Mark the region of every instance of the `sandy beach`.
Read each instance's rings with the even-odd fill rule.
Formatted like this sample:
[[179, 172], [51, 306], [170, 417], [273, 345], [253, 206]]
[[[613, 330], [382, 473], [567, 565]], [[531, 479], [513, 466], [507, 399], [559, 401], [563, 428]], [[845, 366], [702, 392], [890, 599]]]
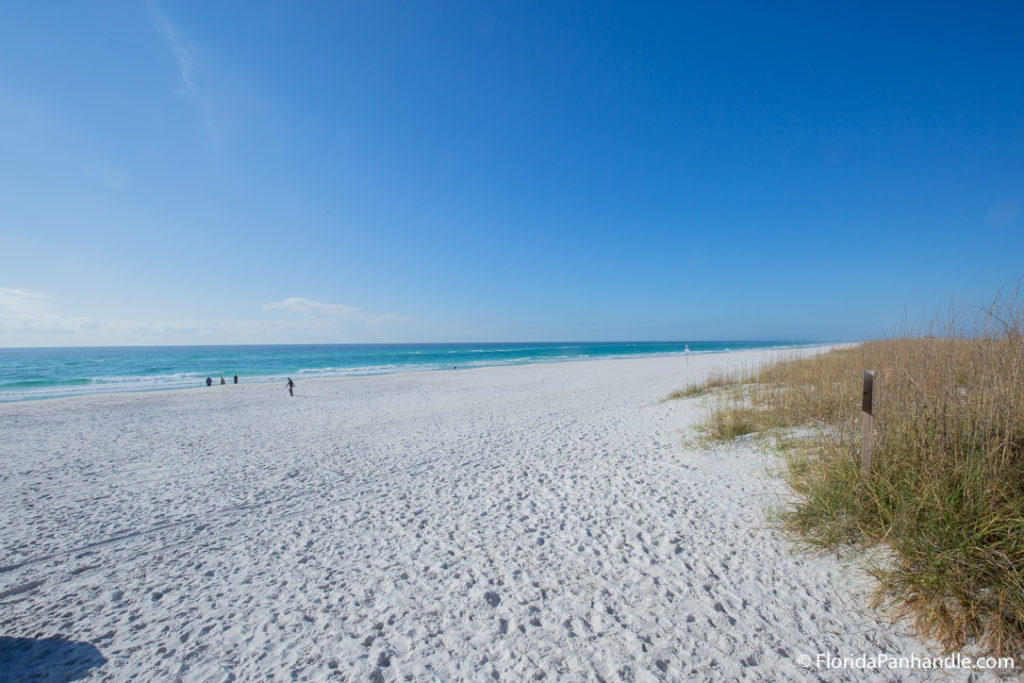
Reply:
[[[0, 666], [12, 677], [166, 680], [553, 680], [914, 680], [929, 672], [804, 669], [800, 656], [936, 655], [904, 631], [872, 616], [858, 597], [864, 579], [832, 558], [802, 555], [765, 522], [765, 512], [783, 488], [767, 471], [770, 460], [747, 445], [701, 449], [686, 443], [703, 412], [702, 399], [660, 402], [668, 393], [715, 369], [759, 364], [784, 352], [752, 351], [721, 354], [605, 360], [300, 382], [292, 399], [283, 385], [244, 385], [6, 404], [0, 407]], [[945, 680], [964, 678], [967, 672], [947, 672]]]

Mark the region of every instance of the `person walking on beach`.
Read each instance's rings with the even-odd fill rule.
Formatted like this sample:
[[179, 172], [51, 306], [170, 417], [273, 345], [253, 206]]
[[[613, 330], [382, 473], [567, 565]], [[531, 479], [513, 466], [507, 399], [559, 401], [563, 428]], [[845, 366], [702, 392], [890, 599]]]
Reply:
[[233, 377], [233, 382], [234, 384], [238, 384], [238, 376], [236, 373]]
[[286, 385], [288, 389], [289, 393], [290, 396], [294, 396], [293, 391], [295, 384], [292, 379], [288, 376]]
[[206, 379], [206, 384], [209, 388], [211, 386], [213, 382], [212, 378], [208, 376]]

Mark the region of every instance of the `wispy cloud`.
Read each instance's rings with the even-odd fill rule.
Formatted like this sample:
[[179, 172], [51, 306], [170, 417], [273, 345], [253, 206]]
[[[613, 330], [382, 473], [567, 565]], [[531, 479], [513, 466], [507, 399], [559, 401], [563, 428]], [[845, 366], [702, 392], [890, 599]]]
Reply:
[[222, 142], [225, 127], [231, 128], [233, 117], [225, 106], [225, 100], [218, 92], [212, 92], [204, 84], [207, 67], [200, 60], [201, 51], [175, 23], [165, 14], [156, 0], [150, 0], [149, 5], [153, 23], [177, 63], [178, 81], [176, 85], [177, 94], [191, 101], [202, 119], [204, 126], [211, 141], [218, 144]]
[[24, 315], [40, 313], [46, 307], [45, 295], [18, 289], [0, 289], [0, 315]]
[[326, 303], [299, 297], [291, 297], [279, 302], [274, 302], [263, 305], [265, 310], [281, 310], [312, 315], [348, 316], [353, 317], [359, 316], [359, 308], [345, 305]]
[[50, 312], [50, 304], [45, 295], [18, 289], [0, 289], [0, 333], [22, 334], [29, 333], [45, 333], [66, 334], [78, 332], [89, 327], [91, 323], [86, 318], [58, 316]]
[[195, 72], [198, 65], [192, 48], [187, 45], [178, 29], [161, 10], [157, 2], [153, 0], [150, 4], [150, 9], [157, 27], [164, 37], [168, 47], [177, 59], [181, 89], [189, 94], [195, 95], [197, 91], [195, 80]]
[[265, 310], [280, 310], [312, 316], [339, 317], [353, 319], [374, 324], [396, 322], [409, 322], [411, 318], [390, 314], [366, 314], [357, 307], [340, 304], [332, 304], [299, 297], [291, 297], [279, 302], [274, 302], [263, 305]]
[[186, 323], [119, 321], [105, 321], [79, 316], [62, 316], [52, 312], [52, 302], [43, 294], [17, 289], [0, 289], [0, 334], [15, 335], [67, 335], [99, 333], [116, 336], [161, 335], [172, 334], [202, 334], [214, 331], [212, 327]]
[[411, 323], [413, 318], [387, 314], [366, 314], [357, 307], [293, 297], [263, 305], [263, 310], [286, 313], [284, 318], [271, 319], [225, 320], [211, 323], [117, 320], [61, 315], [51, 300], [45, 294], [14, 288], [0, 288], [0, 346], [21, 345], [47, 345], [59, 338], [63, 343], [88, 344], [153, 343], [241, 343], [275, 343], [279, 340], [307, 341], [342, 338], [365, 338], [379, 333], [378, 325]]

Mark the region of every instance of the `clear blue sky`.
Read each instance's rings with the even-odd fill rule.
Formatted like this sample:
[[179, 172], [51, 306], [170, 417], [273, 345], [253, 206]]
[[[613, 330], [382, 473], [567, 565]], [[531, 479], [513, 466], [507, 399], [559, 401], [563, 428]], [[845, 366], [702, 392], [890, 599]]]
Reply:
[[916, 319], [957, 297], [979, 304], [1024, 276], [1024, 3], [871, 3], [329, 2], [124, 2], [4, 3], [0, 19], [0, 345], [535, 340], [858, 339], [890, 331], [906, 314]]

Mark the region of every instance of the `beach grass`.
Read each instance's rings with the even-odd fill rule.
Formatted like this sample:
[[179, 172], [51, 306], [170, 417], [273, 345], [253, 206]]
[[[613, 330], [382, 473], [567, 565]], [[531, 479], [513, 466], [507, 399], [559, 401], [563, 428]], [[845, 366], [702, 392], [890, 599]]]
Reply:
[[704, 395], [716, 389], [737, 384], [739, 383], [739, 377], [732, 374], [720, 372], [713, 372], [702, 381], [690, 383], [684, 387], [669, 394], [663, 401], [691, 398]]
[[[950, 651], [972, 645], [994, 655], [1020, 657], [1024, 651], [1024, 309], [1016, 295], [997, 299], [989, 309], [956, 308], [924, 331], [913, 331], [808, 358], [779, 362], [752, 373], [714, 380], [723, 388], [711, 397], [704, 427], [709, 439], [729, 441], [743, 434], [773, 435], [792, 494], [775, 513], [775, 519], [804, 544], [820, 549], [869, 548], [868, 569], [877, 581], [872, 606], [911, 620], [924, 636], [934, 638]], [[872, 470], [867, 478], [860, 474], [862, 372], [875, 370]]]

